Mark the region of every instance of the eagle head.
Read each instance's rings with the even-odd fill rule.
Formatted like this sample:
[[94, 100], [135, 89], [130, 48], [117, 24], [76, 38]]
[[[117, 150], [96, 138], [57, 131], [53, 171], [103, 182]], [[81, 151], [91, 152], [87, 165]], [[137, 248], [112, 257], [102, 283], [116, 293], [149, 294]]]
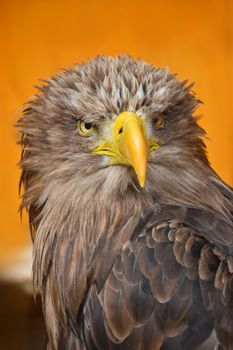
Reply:
[[122, 55], [115, 58], [99, 56], [88, 62], [66, 70], [52, 77], [40, 88], [41, 92], [28, 106], [19, 124], [24, 135], [23, 142], [29, 161], [24, 161], [23, 168], [28, 175], [28, 181], [32, 174], [38, 183], [46, 189], [43, 196], [47, 196], [49, 180], [63, 186], [69, 182], [69, 188], [75, 189], [78, 183], [79, 190], [85, 192], [91, 187], [108, 194], [124, 194], [128, 192], [151, 192], [153, 188], [161, 188], [163, 179], [170, 176], [175, 180], [187, 167], [187, 161], [191, 167], [197, 162], [208, 163], [202, 138], [204, 132], [191, 115], [199, 102], [184, 81], [179, 83], [174, 74], [170, 74], [167, 69], [161, 69], [140, 60], [135, 60], [129, 56]]

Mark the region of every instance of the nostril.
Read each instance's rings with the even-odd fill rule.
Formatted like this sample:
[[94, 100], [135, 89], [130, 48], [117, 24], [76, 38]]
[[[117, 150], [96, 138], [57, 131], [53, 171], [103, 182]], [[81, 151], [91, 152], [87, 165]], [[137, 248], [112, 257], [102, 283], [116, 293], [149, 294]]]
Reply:
[[121, 127], [118, 132], [118, 134], [121, 134], [123, 131], [123, 127]]

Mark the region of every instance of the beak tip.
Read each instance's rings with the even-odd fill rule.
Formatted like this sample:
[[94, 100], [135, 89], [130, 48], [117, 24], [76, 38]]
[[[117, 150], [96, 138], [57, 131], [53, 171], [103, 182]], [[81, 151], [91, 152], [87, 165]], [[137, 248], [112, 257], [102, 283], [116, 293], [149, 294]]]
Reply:
[[145, 184], [145, 178], [144, 177], [142, 178], [138, 178], [139, 184], [141, 188], [144, 188]]

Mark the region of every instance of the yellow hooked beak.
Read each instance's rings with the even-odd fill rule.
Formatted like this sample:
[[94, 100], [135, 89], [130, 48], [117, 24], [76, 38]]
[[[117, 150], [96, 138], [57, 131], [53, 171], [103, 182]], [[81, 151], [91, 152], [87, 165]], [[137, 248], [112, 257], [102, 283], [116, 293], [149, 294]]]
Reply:
[[125, 111], [118, 115], [112, 126], [110, 139], [102, 142], [93, 152], [94, 154], [101, 155], [106, 155], [110, 157], [108, 165], [119, 164], [129, 165], [133, 167], [137, 176], [140, 186], [144, 187], [145, 182], [148, 157], [149, 150], [156, 149], [159, 145], [151, 140], [147, 140], [146, 132], [143, 119], [133, 112], [129, 112]]

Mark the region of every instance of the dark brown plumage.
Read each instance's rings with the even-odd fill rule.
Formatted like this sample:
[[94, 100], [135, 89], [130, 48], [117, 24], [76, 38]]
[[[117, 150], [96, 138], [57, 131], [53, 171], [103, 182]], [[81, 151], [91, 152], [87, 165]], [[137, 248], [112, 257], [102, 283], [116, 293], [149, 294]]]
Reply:
[[[115, 58], [99, 56], [87, 63], [65, 71], [48, 80], [34, 100], [30, 101], [18, 125], [22, 135], [22, 182], [25, 189], [22, 206], [28, 209], [34, 249], [33, 276], [35, 291], [41, 294], [47, 333], [47, 349], [109, 350], [113, 349], [150, 350], [233, 349], [233, 191], [217, 175], [209, 165], [202, 140], [204, 133], [192, 115], [199, 102], [184, 81], [180, 82], [165, 69], [158, 69], [153, 66], [127, 56], [119, 56]], [[135, 142], [136, 132], [140, 140], [140, 147]], [[146, 180], [145, 175], [144, 158], [147, 163]]]

